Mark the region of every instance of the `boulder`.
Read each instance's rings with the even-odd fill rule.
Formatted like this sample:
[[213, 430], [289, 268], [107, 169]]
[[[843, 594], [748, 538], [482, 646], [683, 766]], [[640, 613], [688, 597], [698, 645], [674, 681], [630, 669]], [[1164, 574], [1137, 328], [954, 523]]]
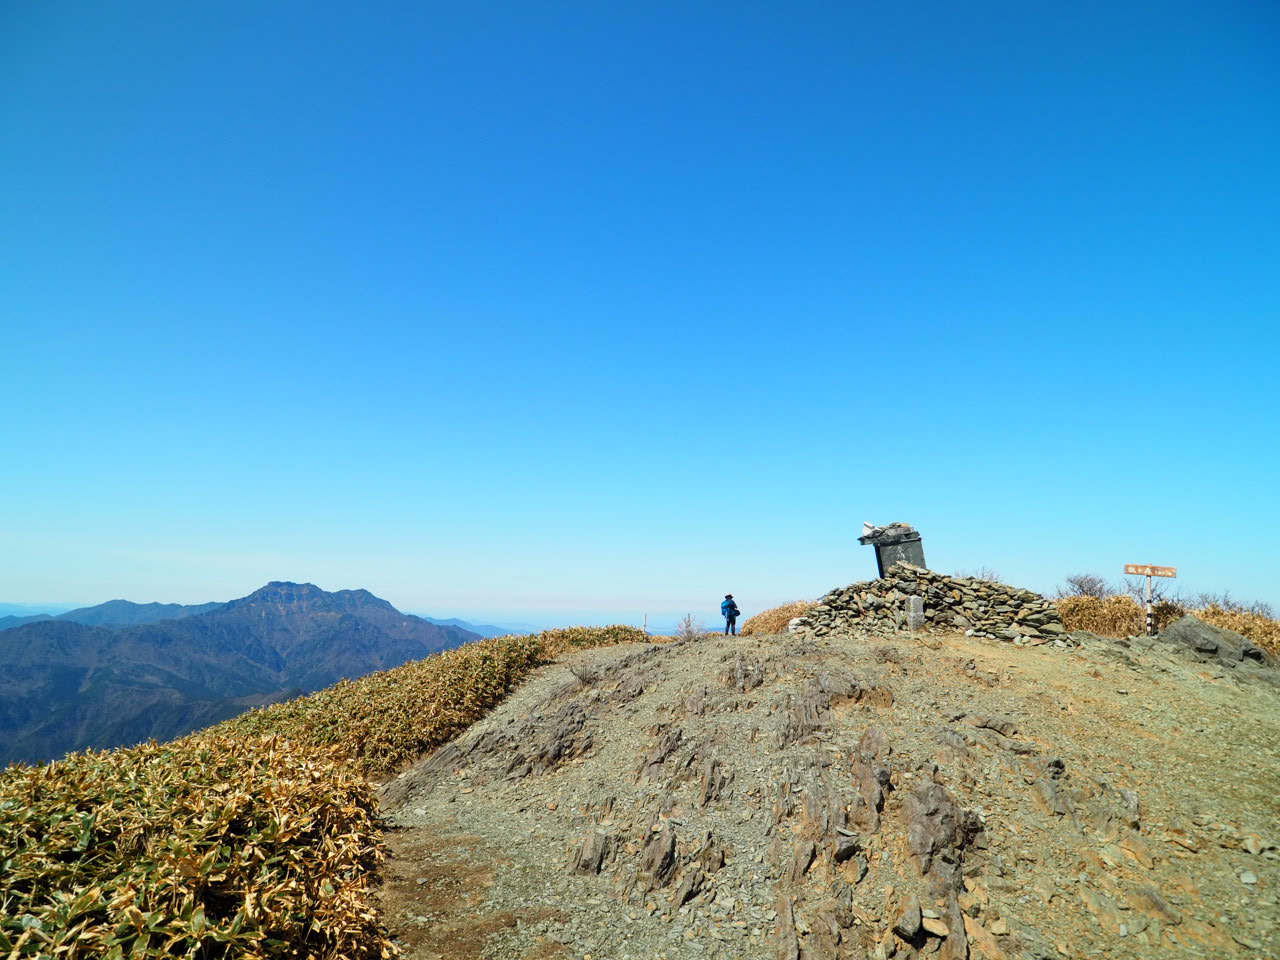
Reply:
[[1180, 646], [1188, 656], [1203, 662], [1214, 661], [1235, 664], [1247, 659], [1269, 665], [1274, 664], [1274, 658], [1243, 636], [1232, 631], [1206, 623], [1193, 615], [1186, 615], [1173, 623], [1157, 636], [1159, 640]]

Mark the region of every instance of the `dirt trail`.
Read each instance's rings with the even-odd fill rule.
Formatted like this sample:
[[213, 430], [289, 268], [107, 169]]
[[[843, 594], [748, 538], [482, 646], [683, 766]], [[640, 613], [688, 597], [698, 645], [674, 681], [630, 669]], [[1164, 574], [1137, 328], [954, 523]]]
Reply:
[[388, 920], [412, 958], [756, 958], [819, 960], [842, 958], [1280, 957], [1280, 695], [1272, 678], [1188, 662], [1161, 648], [1094, 640], [1076, 648], [1024, 647], [951, 635], [872, 637], [749, 637], [587, 651], [541, 671], [487, 719], [383, 788], [392, 857], [384, 897]]

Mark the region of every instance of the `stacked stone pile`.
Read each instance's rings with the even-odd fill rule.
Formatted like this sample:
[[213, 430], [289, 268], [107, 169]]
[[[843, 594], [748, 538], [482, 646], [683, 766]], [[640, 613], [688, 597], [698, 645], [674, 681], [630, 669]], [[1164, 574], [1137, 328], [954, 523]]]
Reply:
[[792, 621], [791, 631], [819, 636], [854, 628], [879, 634], [908, 628], [908, 597], [922, 597], [925, 627], [961, 630], [967, 635], [1005, 640], [1021, 644], [1038, 644], [1064, 637], [1064, 626], [1052, 602], [1039, 594], [992, 581], [949, 576], [902, 562], [890, 566], [884, 578], [838, 588], [825, 595], [810, 614]]

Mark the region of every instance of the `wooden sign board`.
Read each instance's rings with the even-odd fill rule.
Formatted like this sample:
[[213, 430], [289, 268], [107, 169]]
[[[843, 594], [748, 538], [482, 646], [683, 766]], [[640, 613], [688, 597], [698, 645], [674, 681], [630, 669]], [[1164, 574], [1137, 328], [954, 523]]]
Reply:
[[1177, 573], [1177, 569], [1173, 567], [1165, 567], [1148, 565], [1132, 564], [1125, 564], [1125, 574], [1133, 575], [1176, 578]]

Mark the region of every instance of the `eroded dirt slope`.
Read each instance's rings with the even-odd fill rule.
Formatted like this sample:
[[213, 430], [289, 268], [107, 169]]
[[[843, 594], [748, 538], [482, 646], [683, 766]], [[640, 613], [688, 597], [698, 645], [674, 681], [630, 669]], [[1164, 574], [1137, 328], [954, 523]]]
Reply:
[[393, 929], [414, 958], [823, 958], [1275, 957], [1280, 954], [1280, 698], [1271, 679], [1188, 662], [1167, 651], [1093, 640], [1077, 646], [1020, 648], [956, 635], [884, 638], [853, 634], [801, 640], [791, 636], [749, 637], [588, 651], [542, 671], [488, 718], [384, 788], [392, 851], [385, 902]]

